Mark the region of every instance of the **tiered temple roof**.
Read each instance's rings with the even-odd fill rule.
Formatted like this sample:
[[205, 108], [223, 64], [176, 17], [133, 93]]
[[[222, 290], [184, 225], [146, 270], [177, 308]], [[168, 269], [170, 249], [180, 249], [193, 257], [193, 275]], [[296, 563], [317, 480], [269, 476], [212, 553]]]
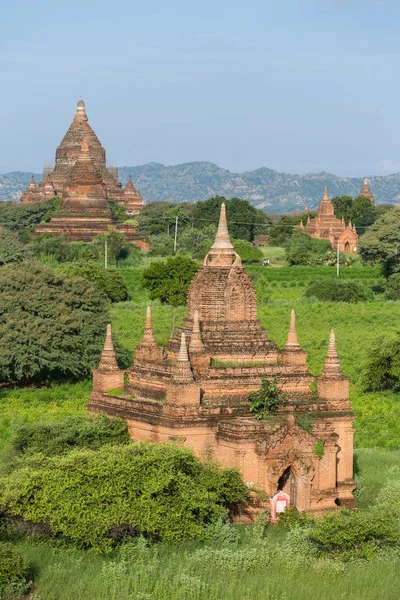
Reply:
[[[79, 156], [83, 140], [87, 141], [89, 153], [95, 168], [99, 174], [105, 186], [107, 198], [114, 198], [123, 205], [126, 201], [125, 192], [116, 177], [117, 172], [112, 168], [107, 168], [106, 161], [106, 153], [93, 129], [89, 124], [84, 101], [80, 99], [77, 105], [76, 113], [70, 126], [56, 151], [55, 168], [49, 172], [47, 168], [44, 177], [35, 191], [32, 195], [32, 188], [28, 187], [21, 197], [21, 203], [28, 203], [35, 202], [56, 196], [62, 197], [64, 187], [70, 179], [71, 172]], [[131, 214], [138, 214], [144, 202], [135, 201], [136, 212]], [[136, 192], [137, 196], [141, 199], [140, 194]]]
[[363, 186], [360, 191], [359, 196], [364, 196], [368, 198], [373, 206], [375, 204], [375, 200], [373, 195], [369, 187], [368, 179], [364, 177], [364, 182]]
[[[213, 246], [193, 280], [188, 293], [187, 316], [182, 326], [166, 347], [158, 346], [153, 332], [150, 307], [147, 311], [143, 339], [137, 350], [133, 366], [127, 370], [128, 380], [121, 394], [110, 393], [115, 387], [115, 379], [102, 365], [92, 373], [94, 383], [89, 408], [123, 416], [127, 419], [131, 436], [136, 440], [175, 441], [189, 445], [200, 456], [212, 456], [224, 466], [237, 467], [246, 481], [272, 496], [279, 490], [289, 491], [292, 504], [299, 509], [317, 513], [336, 508], [338, 504], [355, 505], [352, 491], [354, 487], [352, 466], [353, 446], [352, 414], [349, 401], [349, 381], [341, 372], [332, 333], [327, 357], [321, 377], [315, 379], [308, 370], [305, 351], [300, 346], [296, 330], [295, 313], [291, 313], [287, 342], [281, 351], [268, 337], [258, 321], [255, 290], [230, 242], [224, 205], [222, 205], [218, 230]], [[263, 377], [276, 382], [283, 395], [277, 413], [271, 413], [265, 420], [257, 420], [250, 410], [249, 392], [259, 390]], [[322, 443], [324, 450], [323, 459], [314, 449]], [[305, 430], [300, 424], [305, 420], [311, 424]], [[122, 373], [117, 367], [110, 373]]]
[[[334, 213], [334, 207], [332, 203], [329, 199], [327, 188], [325, 186], [324, 196], [318, 208], [318, 212], [316, 217], [312, 219], [308, 218], [305, 228], [305, 230], [311, 237], [322, 239], [328, 239], [331, 243], [332, 249], [336, 251], [339, 247], [339, 252], [352, 253], [356, 253], [358, 245], [358, 236], [355, 226], [350, 221], [347, 227], [343, 219], [338, 219]], [[304, 228], [301, 220], [300, 229]]]

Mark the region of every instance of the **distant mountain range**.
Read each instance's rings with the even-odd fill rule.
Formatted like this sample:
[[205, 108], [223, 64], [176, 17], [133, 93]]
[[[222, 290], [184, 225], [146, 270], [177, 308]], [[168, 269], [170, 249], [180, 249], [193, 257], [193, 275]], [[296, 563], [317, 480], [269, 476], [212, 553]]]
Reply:
[[[169, 167], [158, 163], [153, 163], [132, 167], [123, 167], [118, 170], [120, 179], [124, 185], [130, 176], [146, 201], [166, 200], [177, 202], [203, 200], [218, 194], [228, 198], [237, 197], [249, 200], [257, 207], [267, 212], [281, 213], [308, 208], [316, 208], [323, 196], [324, 186], [327, 186], [330, 197], [341, 195], [357, 196], [363, 184], [363, 178], [344, 178], [324, 172], [313, 174], [300, 175], [284, 174], [265, 167], [252, 171], [237, 173], [221, 168], [210, 162], [191, 162]], [[400, 172], [393, 175], [370, 177], [369, 181], [371, 190], [375, 197], [376, 203], [400, 203]], [[32, 173], [17, 171], [0, 175], [0, 200], [9, 200], [18, 199], [22, 191], [27, 187]], [[34, 174], [36, 181], [40, 180], [40, 175]]]

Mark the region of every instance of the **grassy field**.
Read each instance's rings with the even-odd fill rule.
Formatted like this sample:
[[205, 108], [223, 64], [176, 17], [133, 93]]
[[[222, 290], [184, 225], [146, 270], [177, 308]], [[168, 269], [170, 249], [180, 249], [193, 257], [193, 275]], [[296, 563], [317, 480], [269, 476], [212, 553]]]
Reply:
[[[239, 543], [226, 546], [219, 542], [187, 543], [171, 546], [161, 544], [149, 545], [142, 540], [137, 544], [128, 544], [112, 554], [102, 555], [65, 546], [59, 541], [19, 539], [15, 542], [31, 563], [34, 586], [31, 600], [169, 600], [377, 600], [397, 600], [400, 556], [394, 552], [380, 555], [372, 562], [357, 561], [345, 564], [327, 560], [307, 561], [300, 545], [283, 531], [272, 527], [261, 540], [258, 528], [240, 527]], [[392, 331], [400, 321], [400, 302], [385, 302], [378, 292], [382, 280], [378, 269], [357, 266], [341, 270], [341, 279], [352, 278], [375, 291], [371, 302], [353, 305], [314, 302], [303, 298], [306, 285], [314, 277], [334, 277], [336, 272], [334, 268], [284, 266], [280, 268], [253, 266], [246, 268], [256, 283], [259, 300], [258, 315], [270, 338], [282, 347], [286, 339], [291, 308], [296, 310], [298, 338], [308, 353], [308, 362], [311, 372], [318, 375], [321, 371], [327, 348], [330, 329], [335, 328], [338, 349], [344, 373], [351, 378], [351, 401], [356, 417], [356, 439], [355, 472], [359, 505], [362, 510], [372, 505], [380, 488], [388, 481], [400, 478], [400, 393], [365, 393], [361, 385], [366, 352], [377, 335]], [[15, 425], [27, 421], [49, 421], [84, 412], [91, 388], [90, 381], [47, 388], [15, 390], [0, 389], [0, 451], [5, 447]], [[151, 303], [155, 336], [160, 344], [167, 343], [172, 321], [172, 308], [150, 300], [141, 283], [141, 269], [126, 267], [121, 270], [129, 289], [131, 301], [111, 306], [113, 329], [125, 345], [132, 350], [140, 342], [144, 329], [146, 305]], [[183, 319], [186, 311], [182, 306], [177, 313], [178, 325]], [[277, 263], [283, 253], [275, 252]]]

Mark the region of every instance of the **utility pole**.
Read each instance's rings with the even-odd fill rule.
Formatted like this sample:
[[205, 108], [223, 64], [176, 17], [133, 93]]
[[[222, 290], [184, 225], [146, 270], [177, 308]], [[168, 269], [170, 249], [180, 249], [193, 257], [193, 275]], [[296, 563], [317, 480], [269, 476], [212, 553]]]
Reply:
[[174, 254], [176, 253], [177, 243], [177, 238], [178, 220], [178, 216], [176, 216], [175, 227], [174, 245]]
[[107, 261], [108, 257], [108, 253], [107, 240], [105, 240], [105, 269], [109, 268], [108, 267], [108, 263], [107, 265], [108, 259]]
[[337, 246], [337, 277], [339, 277], [340, 265], [340, 260], [339, 245], [339, 241], [338, 239]]

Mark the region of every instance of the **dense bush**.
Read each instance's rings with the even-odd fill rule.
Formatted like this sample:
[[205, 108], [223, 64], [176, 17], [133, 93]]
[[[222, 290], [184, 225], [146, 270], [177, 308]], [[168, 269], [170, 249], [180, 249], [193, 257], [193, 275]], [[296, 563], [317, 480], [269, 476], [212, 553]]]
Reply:
[[314, 297], [321, 301], [340, 302], [354, 303], [367, 300], [367, 295], [364, 286], [354, 281], [340, 281], [333, 279], [318, 278], [312, 281], [308, 284], [305, 293], [305, 297]]
[[96, 450], [107, 444], [126, 444], [130, 441], [126, 421], [101, 415], [99, 416], [71, 416], [57, 422], [29, 422], [19, 426], [15, 429], [10, 443], [9, 452], [14, 459], [40, 453], [46, 456], [54, 456], [64, 454], [75, 448], [83, 448]]
[[12, 265], [0, 268], [0, 381], [45, 382], [57, 380], [75, 380], [89, 376], [91, 368], [97, 366], [104, 341], [106, 325], [109, 320], [106, 298], [88, 282], [82, 279], [71, 279], [57, 275], [50, 269], [34, 262], [26, 261], [17, 269]]
[[400, 271], [400, 255], [399, 251], [400, 235], [400, 207], [397, 206], [383, 213], [359, 240], [359, 251], [362, 261], [367, 264], [380, 263], [382, 267], [383, 274], [387, 277], [395, 273]]
[[74, 450], [63, 456], [48, 458], [37, 454], [25, 460], [24, 466], [0, 480], [0, 510], [12, 517], [43, 526], [43, 530], [71, 541], [79, 546], [106, 549], [122, 539], [134, 535], [143, 534], [169, 542], [207, 537], [207, 528], [225, 516], [229, 504], [247, 500], [247, 489], [237, 471], [200, 463], [190, 450], [171, 444], [147, 444], [107, 446], [96, 451]]
[[186, 304], [186, 297], [191, 282], [198, 269], [198, 264], [189, 258], [184, 256], [170, 257], [165, 261], [153, 261], [143, 272], [143, 284], [149, 291], [149, 295], [152, 300], [157, 299], [164, 303], [168, 303], [174, 306], [178, 306]]
[[[7, 592], [7, 588], [10, 589], [12, 584], [22, 584], [26, 581], [26, 577], [28, 566], [22, 555], [14, 548], [11, 545], [0, 542], [0, 598], [3, 598]], [[22, 589], [19, 586], [19, 591]]]
[[20, 232], [35, 225], [48, 220], [53, 213], [57, 210], [61, 202], [60, 198], [54, 198], [43, 202], [28, 204], [15, 204], [8, 202], [0, 202], [0, 223], [8, 229]]
[[400, 520], [382, 510], [373, 510], [362, 512], [347, 510], [341, 510], [336, 513], [328, 513], [315, 522], [308, 535], [311, 541], [321, 554], [330, 554], [345, 560], [358, 556], [362, 558], [369, 558], [375, 553], [377, 549], [389, 546], [400, 545]]
[[46, 233], [34, 239], [30, 246], [33, 256], [39, 259], [47, 258], [51, 258], [56, 262], [63, 263], [63, 262], [86, 261], [94, 261], [98, 260], [100, 256], [100, 252], [98, 247], [90, 243], [82, 242], [66, 242], [62, 236], [53, 238], [52, 234]]
[[385, 287], [385, 297], [389, 300], [397, 301], [400, 300], [400, 273], [395, 273], [389, 277]]
[[16, 234], [4, 228], [0, 227], [0, 267], [12, 263], [18, 263], [23, 261], [30, 257], [30, 250], [22, 244]]
[[303, 265], [307, 266], [322, 265], [329, 259], [332, 252], [332, 247], [329, 240], [313, 238], [304, 231], [298, 230], [293, 235], [291, 238], [289, 247], [287, 251], [287, 258], [289, 265]]
[[400, 334], [396, 333], [386, 337], [380, 336], [374, 340], [368, 350], [365, 367], [364, 380], [364, 386], [366, 390], [377, 391], [391, 389], [396, 391], [400, 391]]
[[245, 240], [238, 240], [234, 239], [232, 242], [236, 253], [240, 256], [243, 263], [261, 263], [263, 259], [263, 254], [259, 247], [254, 246], [253, 244]]
[[174, 240], [173, 236], [170, 236], [165, 233], [160, 234], [151, 236], [150, 241], [150, 245], [149, 256], [170, 256], [173, 254], [174, 246]]
[[97, 289], [105, 293], [108, 298], [113, 302], [119, 302], [128, 300], [129, 296], [126, 284], [121, 274], [116, 269], [106, 269], [102, 266], [97, 265], [93, 263], [83, 263], [81, 262], [67, 267], [65, 271], [67, 275], [81, 277], [93, 283]]

